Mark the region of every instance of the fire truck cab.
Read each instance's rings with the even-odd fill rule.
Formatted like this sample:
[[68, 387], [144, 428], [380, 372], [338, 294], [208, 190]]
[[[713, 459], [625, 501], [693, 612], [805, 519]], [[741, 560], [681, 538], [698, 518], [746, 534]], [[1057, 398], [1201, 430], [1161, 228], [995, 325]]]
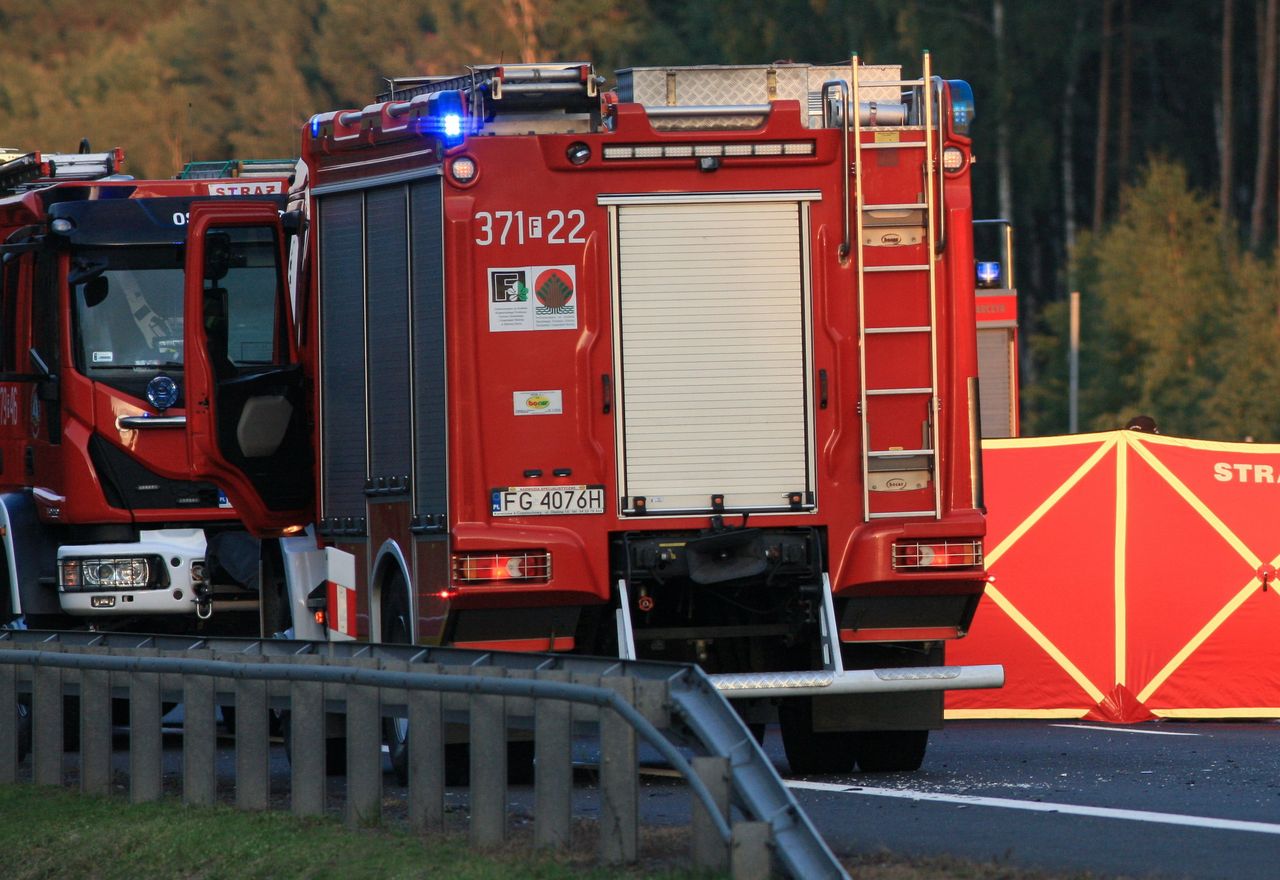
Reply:
[[[984, 586], [970, 182], [972, 93], [964, 82], [933, 77], [927, 53], [919, 77], [905, 80], [898, 66], [780, 64], [624, 69], [610, 92], [589, 63], [478, 66], [462, 76], [396, 79], [391, 92], [365, 108], [316, 114], [303, 132], [308, 255], [297, 315], [303, 323], [299, 365], [314, 381], [315, 530], [325, 575], [312, 594], [326, 637], [428, 642], [489, 649], [564, 651], [698, 662], [753, 723], [778, 718], [794, 772], [917, 768], [948, 688], [999, 686], [1000, 667], [945, 667], [944, 643], [966, 634]], [[237, 482], [231, 461], [217, 473], [250, 525], [283, 480], [269, 472]], [[211, 377], [198, 394], [213, 401], [206, 453], [213, 463], [229, 430]]]
[[[290, 615], [277, 599], [261, 602], [260, 581], [280, 568], [280, 554], [270, 549], [268, 573], [261, 571], [265, 544], [244, 529], [220, 482], [192, 476], [203, 466], [192, 450], [185, 333], [195, 326], [222, 342], [224, 367], [245, 386], [289, 345], [287, 313], [276, 311], [276, 286], [283, 279], [284, 239], [278, 232], [288, 180], [278, 167], [244, 191], [245, 180], [136, 180], [119, 172], [125, 156], [119, 149], [105, 153], [21, 154], [0, 165], [0, 452], [1, 576], [0, 625], [49, 628], [88, 627], [261, 634], [265, 604], [281, 622]], [[202, 228], [202, 244], [219, 252], [221, 272], [212, 280], [201, 265], [193, 283], [217, 292], [219, 311], [192, 316], [185, 308], [189, 230], [232, 184], [238, 212], [265, 212], [273, 226], [269, 234], [242, 234], [237, 226]], [[267, 631], [287, 627], [272, 619]]]

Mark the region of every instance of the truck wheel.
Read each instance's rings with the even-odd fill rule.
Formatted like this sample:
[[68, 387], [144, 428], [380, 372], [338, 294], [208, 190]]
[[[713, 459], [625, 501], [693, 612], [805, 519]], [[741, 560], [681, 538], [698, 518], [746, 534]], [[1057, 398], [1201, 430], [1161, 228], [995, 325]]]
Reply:
[[863, 772], [910, 772], [920, 769], [926, 751], [929, 731], [925, 730], [864, 731], [854, 734], [857, 763]]
[[812, 717], [812, 698], [796, 698], [783, 701], [779, 708], [779, 718], [784, 749], [792, 774], [801, 775], [851, 773], [855, 763], [856, 734], [849, 732], [814, 732]]
[[[382, 617], [382, 642], [392, 644], [412, 644], [411, 624], [407, 598], [407, 589], [403, 576], [397, 571], [390, 579], [384, 589], [385, 602]], [[408, 725], [407, 718], [397, 717], [383, 719], [383, 741], [387, 744], [394, 776], [398, 784], [406, 785], [408, 781]]]

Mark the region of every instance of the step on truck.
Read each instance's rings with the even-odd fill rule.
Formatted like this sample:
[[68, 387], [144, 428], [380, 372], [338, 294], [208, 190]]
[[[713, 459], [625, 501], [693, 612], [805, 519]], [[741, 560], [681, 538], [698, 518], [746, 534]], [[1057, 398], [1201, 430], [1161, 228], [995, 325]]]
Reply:
[[[973, 96], [965, 82], [934, 77], [927, 52], [915, 78], [890, 64], [639, 67], [620, 71], [610, 90], [589, 63], [475, 66], [462, 75], [401, 78], [368, 107], [315, 114], [301, 134], [306, 179], [295, 182], [307, 258], [297, 262], [299, 366], [311, 383], [312, 446], [296, 458], [315, 462], [309, 509], [290, 513], [301, 471], [265, 466], [237, 430], [252, 407], [273, 413], [279, 396], [220, 372], [202, 326], [186, 324], [188, 420], [200, 456], [250, 526], [277, 527], [292, 514], [314, 534], [309, 608], [297, 636], [412, 642], [497, 650], [554, 651], [698, 662], [753, 725], [778, 720], [793, 772], [918, 768], [948, 689], [999, 686], [1000, 666], [946, 667], [945, 644], [966, 634], [988, 577], [984, 569], [970, 176]], [[231, 204], [192, 206], [190, 259], [214, 266], [199, 284], [189, 271], [187, 313], [200, 313], [219, 288], [218, 238], [269, 237], [277, 218]]]
[[[248, 534], [220, 485], [199, 478], [189, 434], [184, 328], [221, 322], [227, 367], [241, 376], [262, 371], [293, 342], [279, 332], [286, 324], [275, 290], [286, 255], [282, 234], [254, 238], [210, 236], [223, 262], [219, 301], [206, 296], [210, 310], [193, 320], [184, 311], [187, 231], [193, 207], [230, 198], [243, 207], [267, 211], [278, 225], [294, 163], [258, 165], [226, 175], [138, 181], [122, 173], [124, 151], [91, 152], [86, 143], [78, 153], [10, 152], [0, 158], [0, 527], [0, 626], [253, 635], [287, 629], [290, 613], [283, 589], [281, 543]], [[289, 456], [305, 456], [304, 436]]]

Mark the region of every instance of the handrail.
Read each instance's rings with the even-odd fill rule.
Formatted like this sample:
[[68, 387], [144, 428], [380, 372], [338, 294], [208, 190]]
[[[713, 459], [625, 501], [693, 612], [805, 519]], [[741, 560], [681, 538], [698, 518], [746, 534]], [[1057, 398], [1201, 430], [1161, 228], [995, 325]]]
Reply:
[[[836, 89], [841, 93], [842, 156], [843, 212], [843, 239], [838, 252], [839, 259], [843, 263], [849, 258], [851, 250], [849, 177], [853, 174], [849, 162], [849, 130], [850, 98], [848, 85], [842, 80], [832, 80], [824, 83], [822, 93], [824, 109], [830, 107], [828, 95], [831, 90]], [[856, 78], [856, 69], [851, 75]], [[854, 64], [856, 68], [856, 55], [854, 55]]]

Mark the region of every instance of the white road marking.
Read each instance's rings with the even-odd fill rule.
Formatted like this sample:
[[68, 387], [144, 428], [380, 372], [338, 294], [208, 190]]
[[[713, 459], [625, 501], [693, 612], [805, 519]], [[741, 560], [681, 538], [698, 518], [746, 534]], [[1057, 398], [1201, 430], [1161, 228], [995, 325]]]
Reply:
[[1119, 726], [1107, 726], [1080, 724], [1057, 723], [1049, 726], [1064, 728], [1071, 728], [1111, 732], [1129, 733], [1153, 735], [1184, 736], [1190, 736], [1194, 737], [1202, 735], [1198, 733], [1154, 730]]
[[1135, 810], [1085, 806], [1079, 805], [917, 791], [855, 786], [795, 780], [785, 780], [790, 788], [869, 796], [928, 801], [962, 805], [1012, 809], [1185, 826], [1219, 830], [1228, 830], [1280, 835], [1280, 824]]

